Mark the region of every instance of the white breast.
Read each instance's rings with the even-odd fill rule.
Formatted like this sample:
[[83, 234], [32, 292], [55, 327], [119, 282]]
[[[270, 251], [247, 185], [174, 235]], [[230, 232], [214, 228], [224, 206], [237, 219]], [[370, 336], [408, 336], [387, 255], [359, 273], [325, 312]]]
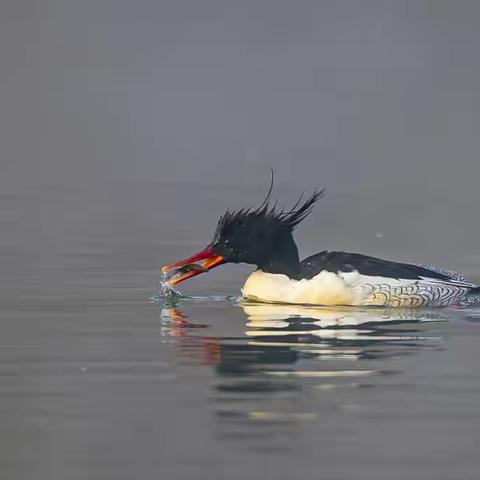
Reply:
[[356, 305], [359, 300], [356, 296], [355, 290], [349, 287], [344, 279], [334, 273], [323, 271], [311, 279], [294, 280], [283, 274], [272, 274], [257, 270], [248, 277], [242, 290], [243, 296], [250, 299], [274, 303], [312, 304], [323, 305]]

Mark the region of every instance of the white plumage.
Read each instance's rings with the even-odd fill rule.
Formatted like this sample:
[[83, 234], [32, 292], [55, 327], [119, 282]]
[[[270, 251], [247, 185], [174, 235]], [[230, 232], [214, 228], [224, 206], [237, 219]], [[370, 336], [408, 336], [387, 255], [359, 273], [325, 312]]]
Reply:
[[432, 278], [408, 279], [399, 279], [384, 277], [363, 275], [356, 271], [335, 273], [326, 271], [322, 271], [312, 278], [296, 280], [282, 274], [272, 274], [257, 270], [248, 277], [242, 290], [243, 297], [261, 302], [321, 305], [340, 305], [404, 307], [412, 307], [431, 306], [438, 307], [471, 302], [468, 299], [468, 293], [475, 285], [459, 279], [440, 280]]

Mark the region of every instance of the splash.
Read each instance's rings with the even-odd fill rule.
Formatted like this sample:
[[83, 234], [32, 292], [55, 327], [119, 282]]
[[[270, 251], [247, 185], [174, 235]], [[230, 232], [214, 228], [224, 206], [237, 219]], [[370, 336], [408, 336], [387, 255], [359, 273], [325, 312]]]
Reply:
[[159, 292], [150, 299], [154, 302], [160, 302], [174, 305], [179, 301], [177, 300], [183, 297], [182, 293], [173, 287], [170, 282], [171, 276], [164, 272], [159, 282]]
[[171, 285], [171, 281], [172, 275], [164, 272], [159, 282], [159, 289], [158, 293], [150, 298], [150, 302], [160, 304], [165, 307], [174, 307], [181, 301], [186, 301], [198, 303], [221, 302], [226, 302], [234, 304], [239, 304], [241, 297], [233, 295], [218, 295], [196, 296], [189, 296], [185, 295]]

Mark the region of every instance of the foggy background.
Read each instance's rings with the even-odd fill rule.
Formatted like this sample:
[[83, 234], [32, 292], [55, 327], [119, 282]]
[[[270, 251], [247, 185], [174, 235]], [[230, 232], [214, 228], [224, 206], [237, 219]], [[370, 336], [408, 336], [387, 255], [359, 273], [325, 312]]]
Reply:
[[[160, 265], [186, 256], [209, 241], [219, 215], [227, 208], [237, 208], [260, 201], [268, 188], [270, 165], [276, 172], [276, 197], [287, 206], [302, 191], [327, 186], [327, 195], [296, 235], [303, 256], [325, 249], [345, 249], [406, 261], [444, 264], [480, 279], [479, 175], [480, 67], [480, 4], [475, 1], [244, 1], [3, 0], [0, 5], [0, 124], [3, 257], [16, 258], [9, 282], [42, 271], [43, 280], [53, 273], [55, 263], [63, 258], [57, 282], [74, 275], [75, 267], [64, 258], [73, 252], [94, 252], [106, 263], [143, 270], [142, 287], [154, 289]], [[237, 291], [243, 278], [241, 273], [234, 287]], [[105, 240], [99, 253], [95, 242]]]

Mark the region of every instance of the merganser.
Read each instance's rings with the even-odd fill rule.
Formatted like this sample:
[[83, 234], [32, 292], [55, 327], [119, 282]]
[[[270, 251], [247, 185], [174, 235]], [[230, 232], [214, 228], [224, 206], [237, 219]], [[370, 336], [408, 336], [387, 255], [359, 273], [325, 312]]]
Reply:
[[[302, 203], [303, 194], [290, 210], [280, 209], [270, 203], [274, 175], [266, 198], [259, 207], [226, 212], [219, 220], [212, 242], [202, 251], [185, 260], [162, 267], [163, 272], [174, 270], [175, 274], [170, 281], [171, 286], [225, 263], [244, 263], [256, 265], [257, 269], [247, 279], [242, 290], [243, 298], [262, 302], [313, 305], [376, 306], [399, 307], [439, 307], [480, 303], [480, 286], [468, 281], [461, 275], [433, 265], [420, 265], [390, 261], [361, 254], [338, 251], [323, 251], [300, 261], [297, 247], [293, 237], [293, 229], [311, 213], [314, 204], [324, 195], [324, 189], [316, 191]], [[187, 267], [198, 262], [203, 262], [195, 267]]]

